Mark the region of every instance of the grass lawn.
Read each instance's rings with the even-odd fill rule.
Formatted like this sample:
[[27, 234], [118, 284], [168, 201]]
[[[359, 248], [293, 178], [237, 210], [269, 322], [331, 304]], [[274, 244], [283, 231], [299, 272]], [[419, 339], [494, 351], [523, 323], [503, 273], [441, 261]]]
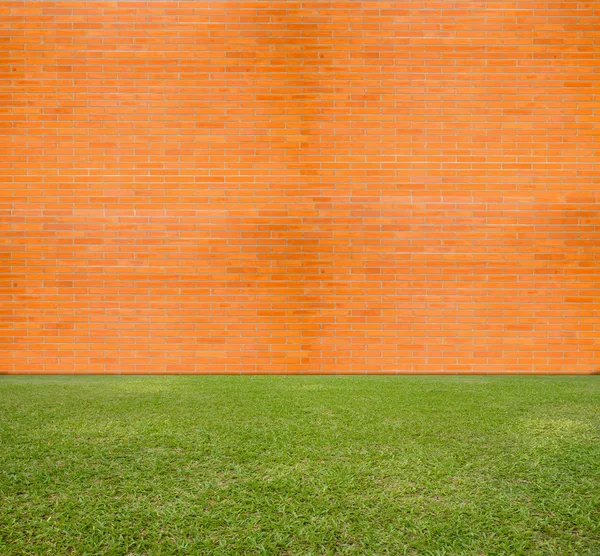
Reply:
[[1, 377], [0, 382], [0, 554], [421, 554], [442, 555], [479, 554], [600, 555], [600, 377], [284, 377], [173, 377]]

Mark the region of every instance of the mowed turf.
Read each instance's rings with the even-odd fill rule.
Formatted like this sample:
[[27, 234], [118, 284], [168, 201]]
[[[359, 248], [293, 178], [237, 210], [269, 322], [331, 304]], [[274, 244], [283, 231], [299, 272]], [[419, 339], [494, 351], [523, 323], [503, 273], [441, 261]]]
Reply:
[[442, 554], [600, 555], [600, 377], [345, 377], [341, 376], [173, 377], [5, 377], [0, 379], [0, 554]]

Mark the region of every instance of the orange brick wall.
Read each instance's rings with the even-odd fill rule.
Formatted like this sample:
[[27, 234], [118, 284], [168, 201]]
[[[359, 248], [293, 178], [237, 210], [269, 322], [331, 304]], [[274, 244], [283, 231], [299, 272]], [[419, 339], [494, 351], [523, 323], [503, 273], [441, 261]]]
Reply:
[[596, 372], [600, 367], [600, 101], [600, 3], [521, 1], [272, 1], [197, 1], [0, 2], [2, 79], [1, 84], [0, 314], [1, 370], [8, 373], [435, 372]]

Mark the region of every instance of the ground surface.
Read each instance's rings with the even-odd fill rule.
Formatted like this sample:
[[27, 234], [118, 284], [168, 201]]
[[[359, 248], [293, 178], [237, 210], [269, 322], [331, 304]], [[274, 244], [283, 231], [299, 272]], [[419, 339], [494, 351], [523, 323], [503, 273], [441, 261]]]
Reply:
[[541, 554], [600, 554], [600, 377], [5, 377], [0, 380], [0, 554], [52, 554], [253, 554]]

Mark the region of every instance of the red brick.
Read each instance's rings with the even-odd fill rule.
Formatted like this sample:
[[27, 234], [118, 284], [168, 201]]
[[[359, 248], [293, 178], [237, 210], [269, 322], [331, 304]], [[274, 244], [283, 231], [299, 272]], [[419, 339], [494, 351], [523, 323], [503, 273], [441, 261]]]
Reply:
[[3, 355], [0, 373], [254, 373], [382, 373], [592, 373], [600, 371], [600, 183], [597, 124], [600, 53], [593, 29], [600, 24], [600, 11], [591, 3], [554, 4], [521, 1], [474, 3], [268, 0], [202, 3], [191, 1], [0, 2], [2, 75], [0, 98], [0, 343]]

